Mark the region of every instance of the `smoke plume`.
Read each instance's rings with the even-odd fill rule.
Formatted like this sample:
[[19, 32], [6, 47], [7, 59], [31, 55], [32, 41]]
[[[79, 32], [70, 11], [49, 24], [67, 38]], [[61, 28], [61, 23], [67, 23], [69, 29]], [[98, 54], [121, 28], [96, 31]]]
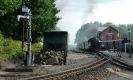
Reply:
[[62, 10], [60, 12], [60, 13], [57, 14], [63, 15], [65, 12], [65, 7], [68, 5], [69, 1], [70, 0], [57, 0], [55, 3], [57, 8]]
[[97, 26], [93, 26], [91, 30], [91, 32], [93, 35], [94, 36], [98, 35], [97, 34], [98, 29]]
[[56, 3], [56, 7], [57, 7], [62, 10], [64, 9], [69, 2], [69, 0], [58, 0], [54, 3]]
[[82, 16], [83, 20], [83, 23], [85, 23], [88, 17], [93, 17], [94, 19], [94, 11], [93, 13], [94, 10], [97, 6], [97, 0], [86, 0], [86, 6], [87, 6], [84, 12], [83, 13], [83, 18]]

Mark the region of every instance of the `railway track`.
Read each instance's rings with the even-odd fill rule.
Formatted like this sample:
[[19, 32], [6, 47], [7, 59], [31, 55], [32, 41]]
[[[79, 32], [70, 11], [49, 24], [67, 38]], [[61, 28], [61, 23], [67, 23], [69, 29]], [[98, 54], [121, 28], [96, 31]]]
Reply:
[[85, 53], [87, 51], [81, 50], [71, 50], [71, 52], [80, 53]]
[[127, 63], [114, 58], [113, 58], [109, 61], [114, 64], [125, 68], [131, 70], [133, 70], [133, 65], [131, 65]]
[[102, 59], [92, 63], [91, 64], [76, 68], [72, 69], [57, 73], [44, 75], [34, 77], [19, 79], [20, 80], [59, 80], [60, 78], [60, 80], [74, 76], [79, 75], [92, 70], [97, 68], [101, 66], [109, 61], [110, 60], [104, 58]]
[[[103, 58], [104, 58], [108, 59], [110, 62], [118, 66], [120, 66], [130, 70], [133, 70], [133, 65], [131, 65], [123, 61], [121, 61], [118, 59], [106, 54], [102, 52], [98, 52], [100, 53], [94, 53]], [[78, 52], [80, 52], [79, 50]], [[76, 53], [76, 50], [75, 51]]]
[[109, 55], [105, 54], [101, 52], [98, 54], [102, 57], [104, 57], [110, 60], [110, 62], [118, 66], [123, 67], [130, 70], [133, 70], [133, 65], [130, 65], [130, 64], [120, 60]]

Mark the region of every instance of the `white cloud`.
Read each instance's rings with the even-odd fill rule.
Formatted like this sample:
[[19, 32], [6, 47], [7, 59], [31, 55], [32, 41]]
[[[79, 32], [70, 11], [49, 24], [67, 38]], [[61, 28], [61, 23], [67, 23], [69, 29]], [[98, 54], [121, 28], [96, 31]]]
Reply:
[[126, 24], [133, 23], [133, 19], [132, 21], [133, 15], [132, 17], [133, 11], [132, 12], [133, 6], [133, 4], [132, 6], [133, 1], [129, 0], [128, 1], [126, 0], [123, 0], [119, 1], [115, 1], [110, 4], [99, 4], [98, 9], [94, 12], [95, 14], [95, 20], [101, 22], [106, 23], [107, 22], [111, 22], [117, 25], [120, 23], [122, 24]]
[[78, 29], [82, 26], [81, 19], [84, 8], [83, 9], [84, 2], [81, 0], [73, 0], [69, 1], [69, 4], [65, 5], [65, 9], [64, 7], [63, 10], [57, 15], [63, 18], [58, 22], [57, 27], [60, 27], [61, 30], [68, 31], [69, 35], [69, 44], [74, 44], [75, 36], [76, 33]]
[[75, 36], [75, 34], [80, 27], [82, 26], [80, 17], [78, 16], [82, 16], [82, 13], [70, 12], [71, 13], [67, 13], [67, 15], [66, 15], [62, 18], [63, 19], [59, 21], [57, 25], [59, 27], [60, 27], [61, 30], [68, 31], [69, 35], [69, 39], [70, 43], [69, 41], [70, 44], [74, 44]]

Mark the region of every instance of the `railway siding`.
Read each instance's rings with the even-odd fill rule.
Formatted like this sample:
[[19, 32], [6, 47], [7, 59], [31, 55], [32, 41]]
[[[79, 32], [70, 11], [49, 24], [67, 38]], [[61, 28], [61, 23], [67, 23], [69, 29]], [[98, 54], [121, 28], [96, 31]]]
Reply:
[[126, 56], [124, 51], [123, 53], [122, 51], [121, 57], [118, 57], [118, 56], [117, 52], [115, 52], [109, 51], [111, 52], [107, 51], [99, 51], [105, 53], [112, 56], [122, 60], [123, 61], [127, 62], [128, 63], [133, 65], [133, 60], [132, 56], [133, 58], [133, 54], [131, 54], [132, 57], [130, 59], [129, 57], [129, 53], [126, 53]]

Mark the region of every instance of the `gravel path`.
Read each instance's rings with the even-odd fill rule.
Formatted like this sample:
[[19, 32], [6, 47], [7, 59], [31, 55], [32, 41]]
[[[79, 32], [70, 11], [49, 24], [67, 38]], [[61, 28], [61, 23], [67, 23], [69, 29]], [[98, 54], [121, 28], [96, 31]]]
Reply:
[[103, 79], [100, 80], [131, 80], [117, 75], [112, 75]]
[[[123, 72], [121, 73], [129, 74], [129, 75], [133, 74], [133, 71], [130, 71], [121, 67], [116, 66], [111, 64], [112, 63], [107, 63], [109, 64], [105, 64], [107, 65], [103, 67], [107, 68], [111, 68], [115, 71], [117, 70], [115, 69], [120, 69], [120, 73]], [[114, 74], [109, 76], [102, 78], [104, 79], [99, 79], [102, 80], [132, 80], [129, 78], [125, 78], [127, 77], [120, 76], [114, 73], [112, 73]]]

